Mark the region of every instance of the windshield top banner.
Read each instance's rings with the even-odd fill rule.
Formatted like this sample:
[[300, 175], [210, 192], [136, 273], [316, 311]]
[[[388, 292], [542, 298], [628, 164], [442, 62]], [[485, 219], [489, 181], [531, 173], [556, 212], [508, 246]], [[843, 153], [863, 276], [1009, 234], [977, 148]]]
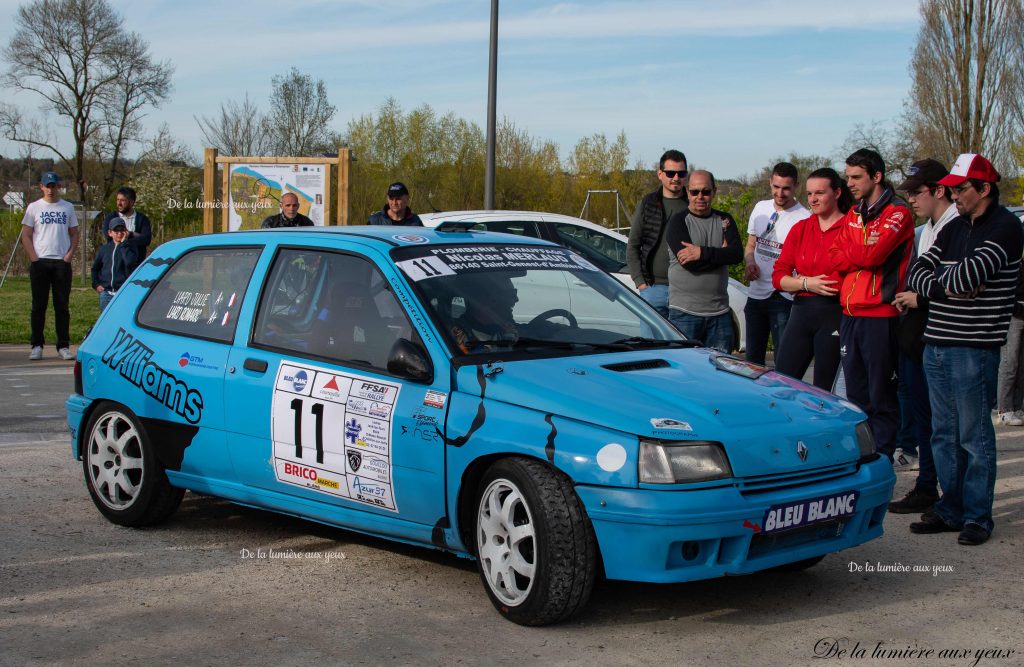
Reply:
[[412, 280], [417, 282], [431, 278], [472, 273], [510, 270], [521, 271], [525, 270], [600, 271], [597, 267], [582, 257], [563, 248], [533, 245], [509, 246], [466, 245], [462, 246], [424, 247], [408, 247], [395, 254], [403, 258], [395, 263]]

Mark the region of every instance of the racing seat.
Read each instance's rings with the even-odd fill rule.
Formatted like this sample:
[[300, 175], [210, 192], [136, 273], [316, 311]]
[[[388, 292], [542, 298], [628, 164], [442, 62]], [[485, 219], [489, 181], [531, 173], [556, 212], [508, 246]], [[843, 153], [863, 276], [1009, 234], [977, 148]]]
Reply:
[[340, 361], [356, 361], [379, 368], [386, 368], [388, 354], [395, 339], [395, 335], [381, 316], [367, 285], [348, 281], [340, 281], [331, 285], [325, 314], [317, 323], [313, 330], [313, 347], [319, 354]]

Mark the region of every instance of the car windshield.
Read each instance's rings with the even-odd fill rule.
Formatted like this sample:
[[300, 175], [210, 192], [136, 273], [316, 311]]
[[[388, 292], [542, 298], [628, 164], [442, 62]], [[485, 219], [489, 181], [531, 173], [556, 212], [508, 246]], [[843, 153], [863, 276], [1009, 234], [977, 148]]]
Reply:
[[404, 247], [392, 251], [394, 260], [416, 289], [434, 321], [445, 334], [454, 353], [469, 355], [516, 351], [551, 354], [611, 351], [690, 344], [673, 327], [629, 289], [582, 257], [562, 247], [533, 245], [453, 245]]

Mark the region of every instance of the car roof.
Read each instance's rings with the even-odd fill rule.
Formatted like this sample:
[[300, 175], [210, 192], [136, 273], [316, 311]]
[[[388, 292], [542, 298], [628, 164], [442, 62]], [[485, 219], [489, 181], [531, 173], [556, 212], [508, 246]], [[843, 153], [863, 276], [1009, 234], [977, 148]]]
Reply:
[[570, 224], [585, 228], [602, 232], [614, 237], [623, 242], [627, 242], [627, 237], [607, 227], [583, 219], [562, 214], [531, 211], [497, 210], [465, 210], [459, 211], [428, 213], [418, 214], [425, 227], [434, 227], [445, 221], [477, 221], [481, 222], [494, 221], [520, 222], [529, 221], [539, 221]]
[[264, 235], [275, 235], [275, 240], [280, 241], [280, 234], [292, 239], [321, 244], [333, 237], [341, 239], [356, 238], [365, 243], [387, 247], [429, 245], [510, 243], [518, 245], [529, 244], [557, 246], [549, 241], [505, 233], [485, 231], [440, 231], [430, 227], [368, 226], [328, 226], [266, 229], [225, 232], [187, 238], [194, 244], [200, 244], [207, 240], [216, 240], [218, 244], [229, 243], [254, 243], [264, 241]]

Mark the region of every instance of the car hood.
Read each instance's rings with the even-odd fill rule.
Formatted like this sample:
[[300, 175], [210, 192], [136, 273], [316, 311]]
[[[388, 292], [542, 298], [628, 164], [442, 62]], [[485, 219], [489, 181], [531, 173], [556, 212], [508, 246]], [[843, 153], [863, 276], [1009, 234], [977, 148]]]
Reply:
[[[772, 371], [754, 378], [740, 374], [752, 366], [703, 347], [629, 352], [494, 363], [459, 368], [458, 387], [463, 392], [647, 438], [667, 441], [706, 440], [722, 442], [728, 450], [736, 475], [765, 471], [764, 463], [791, 455], [800, 442], [817, 451], [813, 459], [820, 466], [857, 460], [859, 454], [852, 426], [865, 419], [865, 414], [844, 399]], [[803, 463], [794, 456], [788, 456], [795, 470]], [[736, 363], [715, 363], [719, 356]], [[734, 371], [722, 370], [733, 365]]]

